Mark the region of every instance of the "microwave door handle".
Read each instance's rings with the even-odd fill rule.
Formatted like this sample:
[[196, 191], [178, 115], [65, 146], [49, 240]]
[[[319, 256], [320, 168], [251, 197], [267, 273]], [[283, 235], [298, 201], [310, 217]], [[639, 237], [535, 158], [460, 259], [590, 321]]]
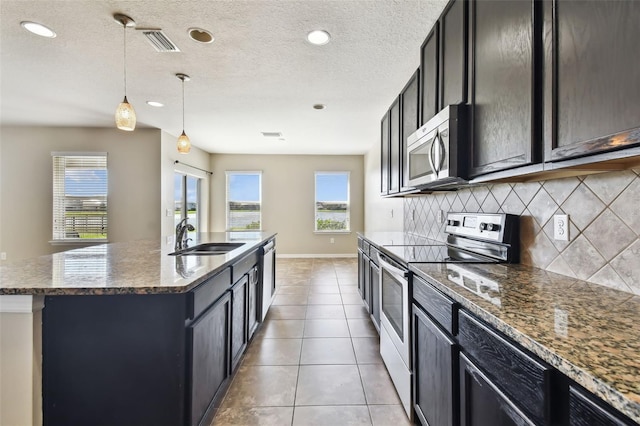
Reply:
[[432, 169], [437, 176], [438, 172], [438, 171], [435, 165], [435, 158], [434, 156], [435, 144], [438, 139], [438, 135], [437, 132], [431, 144], [430, 150], [429, 161]]
[[443, 166], [446, 153], [445, 152], [445, 145], [439, 133], [438, 136], [438, 141], [440, 149], [438, 150], [440, 155], [437, 163], [438, 165], [438, 172], [439, 174], [442, 169], [442, 165]]

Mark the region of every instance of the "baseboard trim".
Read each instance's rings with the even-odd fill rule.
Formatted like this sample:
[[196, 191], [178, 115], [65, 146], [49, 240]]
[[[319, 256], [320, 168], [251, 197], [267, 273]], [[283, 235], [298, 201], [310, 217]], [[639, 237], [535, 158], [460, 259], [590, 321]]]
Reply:
[[275, 258], [357, 258], [357, 253], [327, 254], [283, 254], [277, 253]]

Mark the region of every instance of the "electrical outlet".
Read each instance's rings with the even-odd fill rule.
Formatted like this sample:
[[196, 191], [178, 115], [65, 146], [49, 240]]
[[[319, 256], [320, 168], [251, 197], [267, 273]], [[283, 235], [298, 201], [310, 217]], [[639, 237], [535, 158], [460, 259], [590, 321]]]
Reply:
[[7, 258], [6, 252], [1, 252], [0, 255], [0, 260], [6, 260]]
[[554, 215], [554, 240], [569, 241], [569, 215]]
[[394, 216], [394, 211], [392, 208], [390, 211], [390, 218], [393, 218]]
[[414, 222], [415, 222], [415, 209], [412, 209], [411, 212], [411, 221]]
[[568, 311], [556, 308], [554, 310], [554, 330], [557, 335], [561, 337], [568, 337]]
[[334, 238], [330, 238], [330, 243], [333, 244], [334, 244], [335, 241]]
[[165, 213], [167, 217], [171, 217], [173, 214], [172, 210], [170, 209], [166, 209], [166, 213]]
[[445, 219], [445, 214], [443, 210], [442, 209], [438, 211], [438, 221], [440, 224], [444, 223]]

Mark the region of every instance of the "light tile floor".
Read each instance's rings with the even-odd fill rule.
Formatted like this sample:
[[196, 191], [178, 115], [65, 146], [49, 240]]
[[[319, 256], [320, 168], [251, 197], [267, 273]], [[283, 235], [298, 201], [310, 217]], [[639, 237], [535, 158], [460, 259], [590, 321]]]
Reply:
[[215, 426], [237, 425], [246, 426], [298, 426], [335, 425], [402, 426], [410, 424], [379, 354], [379, 338], [357, 291], [357, 259], [278, 259], [276, 271], [276, 295], [266, 320], [252, 342], [213, 422]]

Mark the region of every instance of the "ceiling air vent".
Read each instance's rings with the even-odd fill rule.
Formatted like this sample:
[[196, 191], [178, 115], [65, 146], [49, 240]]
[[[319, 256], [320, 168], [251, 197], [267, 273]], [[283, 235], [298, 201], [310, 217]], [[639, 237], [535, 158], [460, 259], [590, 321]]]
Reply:
[[282, 133], [280, 132], [261, 132], [264, 137], [269, 138], [280, 138], [282, 137]]
[[158, 52], [180, 52], [180, 50], [161, 30], [157, 29], [140, 29], [149, 42], [154, 48]]

